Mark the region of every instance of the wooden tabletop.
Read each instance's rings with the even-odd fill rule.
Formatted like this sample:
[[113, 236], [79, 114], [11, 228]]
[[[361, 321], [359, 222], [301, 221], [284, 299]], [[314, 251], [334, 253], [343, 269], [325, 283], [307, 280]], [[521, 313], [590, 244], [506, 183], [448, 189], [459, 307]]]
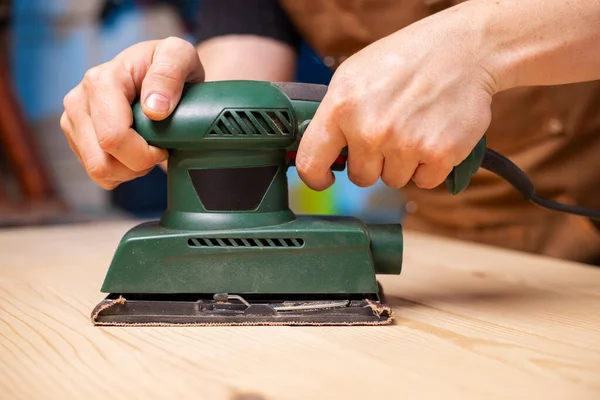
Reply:
[[404, 271], [400, 276], [380, 278], [396, 316], [395, 325], [379, 327], [127, 327], [92, 327], [88, 314], [104, 296], [99, 289], [118, 241], [135, 220], [34, 229], [0, 230], [0, 399], [180, 398], [242, 400], [293, 399], [600, 399], [600, 269], [586, 266], [406, 232]]

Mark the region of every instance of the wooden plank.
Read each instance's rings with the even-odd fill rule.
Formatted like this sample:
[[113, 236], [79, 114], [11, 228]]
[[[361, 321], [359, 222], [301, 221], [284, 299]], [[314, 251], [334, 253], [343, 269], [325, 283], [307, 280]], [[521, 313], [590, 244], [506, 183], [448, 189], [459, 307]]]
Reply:
[[104, 296], [98, 291], [119, 239], [135, 222], [127, 221], [35, 229], [7, 230], [0, 232], [0, 399], [101, 398], [288, 399], [337, 398], [500, 399], [599, 399], [600, 395], [600, 269], [581, 265], [406, 232], [405, 259], [403, 275], [380, 278], [397, 317], [396, 325], [383, 327], [326, 327], [102, 328], [91, 326], [88, 313]]

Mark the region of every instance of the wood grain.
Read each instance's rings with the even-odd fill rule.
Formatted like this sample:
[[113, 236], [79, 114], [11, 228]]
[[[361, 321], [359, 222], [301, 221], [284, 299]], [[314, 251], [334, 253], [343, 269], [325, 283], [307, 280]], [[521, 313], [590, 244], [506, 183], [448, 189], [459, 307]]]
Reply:
[[593, 267], [414, 234], [406, 232], [404, 270], [401, 276], [380, 278], [397, 317], [396, 325], [381, 327], [327, 327], [101, 328], [90, 325], [89, 312], [104, 296], [98, 291], [119, 238], [136, 222], [126, 221], [39, 229], [8, 230], [0, 232], [0, 399], [130, 399], [177, 398], [244, 400], [337, 398], [344, 399], [404, 398], [417, 399], [600, 399], [600, 270]]

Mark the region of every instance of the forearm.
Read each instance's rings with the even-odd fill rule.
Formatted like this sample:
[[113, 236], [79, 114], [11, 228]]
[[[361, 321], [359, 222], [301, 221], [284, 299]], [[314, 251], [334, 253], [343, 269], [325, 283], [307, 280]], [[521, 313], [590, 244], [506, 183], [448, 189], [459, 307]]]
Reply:
[[245, 80], [290, 81], [294, 79], [296, 60], [296, 53], [292, 48], [284, 43], [268, 38], [246, 35], [233, 35], [213, 38], [202, 43], [197, 46], [198, 52], [206, 73], [206, 81], [241, 79]]
[[454, 9], [462, 13], [477, 31], [481, 46], [486, 53], [482, 58], [497, 84], [496, 92], [520, 86], [556, 85], [600, 79], [600, 0], [470, 0]]

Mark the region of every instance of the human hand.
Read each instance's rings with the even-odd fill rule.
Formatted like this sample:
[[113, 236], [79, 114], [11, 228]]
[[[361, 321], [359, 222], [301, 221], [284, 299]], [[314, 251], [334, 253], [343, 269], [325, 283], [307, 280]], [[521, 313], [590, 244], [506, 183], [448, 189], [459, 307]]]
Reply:
[[168, 151], [151, 146], [131, 128], [133, 121], [131, 104], [139, 94], [144, 113], [153, 120], [161, 120], [169, 116], [181, 98], [183, 87], [186, 82], [203, 81], [204, 70], [194, 46], [188, 42], [177, 38], [168, 38], [163, 40], [143, 42], [126, 49], [112, 60], [89, 70], [79, 84], [64, 97], [64, 109], [60, 123], [72, 150], [77, 156], [91, 178], [100, 186], [108, 190], [113, 189], [121, 183], [147, 174], [158, 164], [166, 160], [168, 156]]
[[496, 80], [486, 59], [485, 44], [478, 40], [477, 28], [459, 12], [449, 10], [421, 21], [376, 42], [347, 59], [334, 74], [327, 93], [301, 140], [296, 161], [296, 167], [301, 178], [311, 189], [324, 190], [335, 182], [330, 167], [343, 148], [348, 145], [348, 177], [357, 186], [366, 187], [375, 184], [379, 178], [389, 187], [401, 188], [411, 180], [420, 188], [433, 188], [443, 183], [454, 167], [464, 160], [484, 134], [491, 121], [491, 99], [496, 90]]

